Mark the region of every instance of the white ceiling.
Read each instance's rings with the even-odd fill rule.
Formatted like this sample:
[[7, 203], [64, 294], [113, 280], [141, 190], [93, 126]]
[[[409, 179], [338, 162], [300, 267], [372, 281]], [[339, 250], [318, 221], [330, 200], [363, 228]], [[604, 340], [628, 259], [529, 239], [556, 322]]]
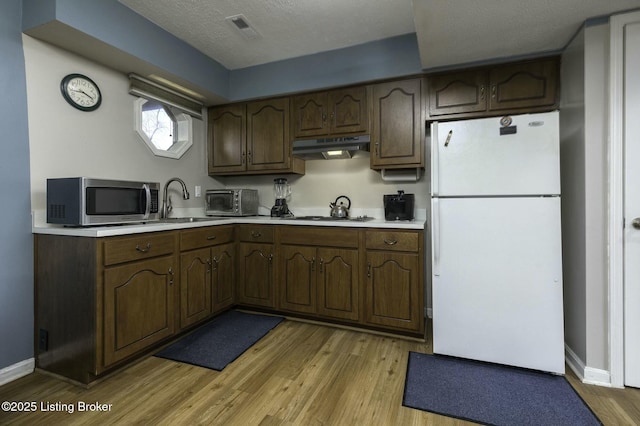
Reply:
[[[125, 5], [217, 61], [230, 70], [341, 48], [409, 33], [416, 33], [422, 65], [425, 70], [467, 63], [519, 56], [527, 56], [560, 50], [567, 44], [586, 19], [640, 7], [640, 0], [180, 0], [118, 0]], [[256, 39], [248, 39], [224, 18], [242, 13], [260, 37]]]

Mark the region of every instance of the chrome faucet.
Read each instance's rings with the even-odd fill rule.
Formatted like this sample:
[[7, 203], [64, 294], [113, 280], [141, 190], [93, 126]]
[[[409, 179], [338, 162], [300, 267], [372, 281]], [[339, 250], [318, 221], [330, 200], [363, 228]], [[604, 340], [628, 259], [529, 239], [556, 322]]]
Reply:
[[176, 181], [180, 183], [182, 187], [183, 195], [183, 199], [188, 200], [190, 196], [186, 185], [184, 181], [177, 177], [173, 177], [167, 181], [164, 187], [163, 198], [163, 202], [161, 216], [163, 218], [167, 218], [170, 212], [172, 211], [171, 198], [167, 196], [168, 188], [170, 184], [174, 181]]

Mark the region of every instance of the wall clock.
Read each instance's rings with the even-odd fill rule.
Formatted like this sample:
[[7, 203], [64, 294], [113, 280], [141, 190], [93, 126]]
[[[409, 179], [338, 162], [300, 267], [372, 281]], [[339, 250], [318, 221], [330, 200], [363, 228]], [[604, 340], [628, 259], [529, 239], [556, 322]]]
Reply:
[[94, 111], [101, 105], [101, 93], [97, 84], [87, 76], [80, 74], [69, 74], [62, 79], [60, 87], [63, 97], [69, 104], [82, 111]]

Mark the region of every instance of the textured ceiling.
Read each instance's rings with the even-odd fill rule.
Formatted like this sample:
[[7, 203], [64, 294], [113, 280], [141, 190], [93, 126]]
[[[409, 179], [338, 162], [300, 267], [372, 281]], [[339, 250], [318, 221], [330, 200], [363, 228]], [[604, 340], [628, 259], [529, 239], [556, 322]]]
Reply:
[[640, 7], [640, 0], [414, 0], [415, 21], [422, 64], [424, 69], [509, 57], [527, 55], [559, 50], [565, 47], [586, 19], [613, 14], [613, 13]]
[[[527, 56], [562, 49], [569, 41], [586, 19], [640, 7], [640, 0], [179, 0], [119, 0], [120, 2], [204, 53], [231, 70], [341, 48], [409, 33], [417, 34], [422, 65], [425, 70], [462, 64], [518, 56]], [[224, 18], [242, 13], [261, 37], [253, 40], [246, 38]]]
[[[219, 62], [228, 69], [236, 69], [340, 48], [414, 32], [412, 0], [179, 0], [119, 0], [125, 5]], [[224, 18], [242, 13], [261, 37], [250, 41]]]

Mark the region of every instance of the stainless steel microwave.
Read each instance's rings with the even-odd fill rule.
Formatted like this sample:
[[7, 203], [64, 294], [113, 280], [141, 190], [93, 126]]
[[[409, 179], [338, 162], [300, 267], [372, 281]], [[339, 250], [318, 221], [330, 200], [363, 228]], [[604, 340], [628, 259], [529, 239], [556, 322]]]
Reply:
[[115, 180], [98, 179], [83, 177], [72, 177], [70, 178], [57, 178], [47, 179], [47, 188], [46, 192], [47, 204], [47, 223], [74, 226], [86, 226], [95, 225], [118, 224], [159, 220], [159, 196], [160, 184], [156, 182], [142, 182]]
[[254, 189], [211, 189], [206, 191], [205, 200], [205, 210], [207, 215], [212, 216], [254, 216], [258, 214], [258, 191]]

